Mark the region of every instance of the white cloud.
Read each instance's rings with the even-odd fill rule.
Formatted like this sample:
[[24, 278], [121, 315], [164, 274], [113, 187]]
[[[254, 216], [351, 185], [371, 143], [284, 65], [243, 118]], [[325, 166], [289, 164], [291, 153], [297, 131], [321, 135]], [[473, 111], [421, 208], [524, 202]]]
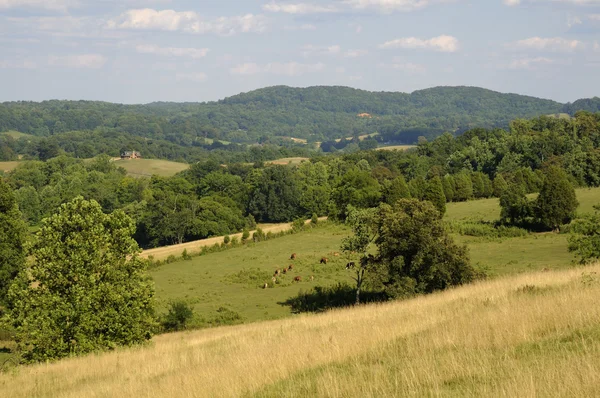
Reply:
[[388, 64], [383, 63], [378, 65], [379, 67], [401, 71], [410, 74], [422, 74], [426, 72], [426, 66], [409, 62], [405, 62], [404, 60], [399, 57], [394, 57], [392, 63]]
[[304, 56], [323, 55], [336, 55], [341, 53], [341, 46], [337, 45], [325, 46], [320, 46], [306, 45], [302, 47], [302, 53]]
[[262, 72], [263, 69], [258, 65], [255, 63], [246, 63], [244, 64], [238, 65], [232, 68], [230, 68], [230, 73], [234, 75], [254, 75]]
[[104, 56], [97, 54], [82, 54], [80, 55], [56, 56], [49, 56], [48, 61], [49, 65], [54, 66], [58, 66], [72, 68], [88, 68], [97, 69], [102, 67], [106, 63], [106, 59]]
[[568, 4], [585, 6], [600, 5], [600, 0], [503, 0], [503, 3], [508, 6], [513, 6], [521, 4], [522, 2], [537, 3], [563, 3]]
[[299, 15], [308, 14], [331, 13], [340, 11], [339, 9], [333, 6], [323, 6], [307, 3], [301, 3], [293, 4], [272, 2], [268, 4], [263, 5], [263, 10], [276, 13], [299, 14]]
[[408, 49], [426, 49], [443, 52], [456, 52], [459, 48], [459, 43], [458, 39], [452, 36], [444, 35], [443, 35], [429, 39], [422, 39], [413, 37], [396, 39], [391, 41], [386, 42], [380, 45], [379, 48], [384, 49], [393, 49], [397, 48]]
[[600, 14], [591, 14], [587, 16], [588, 19], [594, 21], [600, 21]]
[[212, 33], [224, 36], [227, 36], [239, 33], [256, 32], [262, 32], [266, 30], [266, 20], [265, 16], [249, 14], [242, 16], [226, 17], [222, 17], [211, 19], [206, 19], [202, 17], [197, 13], [193, 11], [186, 11], [180, 12], [172, 10], [164, 10], [160, 11], [146, 8], [129, 10], [122, 14], [118, 17], [109, 21], [107, 27], [113, 29], [150, 30], [179, 31], [198, 34]]
[[75, 0], [0, 0], [0, 9], [21, 8], [35, 8], [51, 10], [66, 11], [70, 7], [77, 5], [79, 3]]
[[0, 60], [0, 69], [35, 69], [37, 66], [35, 62], [28, 60]]
[[520, 4], [522, 2], [519, 0], [503, 0], [503, 3], [508, 6], [515, 6]]
[[597, 40], [595, 43], [594, 41], [594, 47], [593, 47], [595, 52], [600, 52], [600, 44]]
[[363, 50], [359, 49], [357, 50], [349, 50], [344, 53], [344, 57], [349, 58], [355, 58], [363, 56], [368, 55], [368, 51], [367, 50]]
[[150, 45], [137, 45], [135, 50], [139, 53], [150, 54], [154, 54], [163, 56], [186, 57], [195, 59], [199, 59], [205, 57], [208, 53], [210, 49], [204, 48], [190, 48], [168, 47], [161, 47]]
[[317, 27], [315, 25], [311, 24], [301, 24], [303, 25], [295, 26], [285, 26], [284, 29], [290, 31], [300, 31], [298, 30], [305, 31], [312, 31], [317, 30]]
[[436, 3], [444, 3], [453, 2], [453, 0], [346, 0], [343, 2], [358, 10], [373, 9], [379, 12], [389, 13], [396, 11], [401, 11], [405, 12], [417, 10]]
[[535, 57], [531, 58], [527, 57], [525, 58], [515, 59], [508, 65], [508, 69], [519, 70], [519, 69], [530, 70], [535, 70], [544, 65], [550, 65], [558, 63], [555, 60], [544, 57]]
[[265, 71], [272, 74], [290, 76], [298, 76], [303, 75], [308, 73], [312, 73], [322, 71], [325, 67], [325, 65], [321, 63], [311, 64], [305, 64], [294, 62], [290, 62], [288, 63], [271, 63], [266, 66]]
[[240, 76], [254, 75], [262, 73], [268, 73], [278, 75], [291, 76], [289, 77], [305, 75], [303, 74], [318, 72], [324, 70], [325, 65], [321, 63], [311, 64], [306, 64], [294, 62], [287, 63], [270, 63], [262, 66], [255, 63], [247, 63], [239, 65], [230, 69], [230, 73], [233, 75], [242, 75]]
[[202, 82], [206, 81], [208, 77], [205, 73], [201, 72], [196, 72], [198, 73], [179, 73], [175, 75], [176, 80], [179, 81], [185, 81]]
[[550, 38], [534, 37], [518, 41], [512, 45], [518, 49], [559, 52], [573, 52], [585, 48], [585, 44], [577, 40], [571, 40], [558, 37]]

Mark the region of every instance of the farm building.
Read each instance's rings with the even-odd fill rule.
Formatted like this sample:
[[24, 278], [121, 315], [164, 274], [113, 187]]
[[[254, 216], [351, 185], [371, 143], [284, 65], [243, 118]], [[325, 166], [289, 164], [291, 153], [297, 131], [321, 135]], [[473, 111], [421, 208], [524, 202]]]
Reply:
[[125, 151], [121, 153], [121, 159], [135, 159], [140, 158], [142, 157], [140, 152], [136, 151]]

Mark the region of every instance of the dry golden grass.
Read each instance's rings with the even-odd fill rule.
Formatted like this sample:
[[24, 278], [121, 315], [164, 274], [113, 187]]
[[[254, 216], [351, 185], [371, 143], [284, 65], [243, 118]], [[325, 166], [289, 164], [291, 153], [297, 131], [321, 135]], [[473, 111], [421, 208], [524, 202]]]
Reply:
[[264, 162], [268, 164], [281, 165], [289, 165], [289, 164], [293, 165], [297, 165], [301, 163], [309, 160], [309, 158], [303, 157], [291, 157], [289, 158], [283, 158], [271, 161], [266, 162]]
[[395, 145], [397, 146], [392, 146], [380, 147], [376, 149], [379, 150], [385, 150], [389, 151], [396, 150], [403, 151], [417, 147], [414, 145]]
[[600, 265], [588, 268], [523, 275], [486, 282], [411, 300], [330, 312], [325, 314], [299, 316], [291, 319], [159, 336], [151, 346], [20, 368], [13, 374], [0, 374], [0, 396], [23, 397], [135, 397], [148, 396], [183, 397], [286, 396], [371, 397], [394, 396], [507, 396], [511, 397], [556, 396], [588, 397], [600, 395], [600, 307], [597, 303], [600, 292]]
[[6, 172], [11, 171], [17, 167], [20, 163], [21, 162], [15, 161], [2, 161], [4, 162], [0, 162], [0, 171], [2, 171]]

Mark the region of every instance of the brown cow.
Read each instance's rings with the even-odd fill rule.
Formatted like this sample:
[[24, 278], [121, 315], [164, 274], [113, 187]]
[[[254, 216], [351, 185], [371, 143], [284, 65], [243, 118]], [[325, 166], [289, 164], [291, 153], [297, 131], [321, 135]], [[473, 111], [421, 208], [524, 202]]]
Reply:
[[280, 274], [280, 270], [278, 269], [277, 268], [274, 274], [274, 276], [279, 276]]
[[298, 276], [294, 277], [294, 282], [301, 282], [302, 280], [301, 276]]
[[290, 259], [291, 260], [295, 260], [297, 256], [296, 253], [292, 253], [294, 254], [291, 254]]
[[284, 274], [288, 273], [287, 272], [287, 268], [284, 268], [282, 272]]
[[293, 265], [291, 263], [288, 267], [288, 270], [292, 270], [293, 269]]
[[349, 262], [348, 264], [347, 262], [346, 269], [353, 269], [355, 267], [355, 263], [353, 262]]
[[320, 261], [320, 264], [327, 264], [328, 260], [326, 257], [322, 257]]

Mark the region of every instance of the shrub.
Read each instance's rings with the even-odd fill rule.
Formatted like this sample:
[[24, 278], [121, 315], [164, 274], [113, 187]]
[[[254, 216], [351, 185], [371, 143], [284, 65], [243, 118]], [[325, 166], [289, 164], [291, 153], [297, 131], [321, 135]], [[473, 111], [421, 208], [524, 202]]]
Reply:
[[192, 319], [193, 319], [194, 313], [192, 308], [189, 304], [182, 300], [170, 302], [168, 312], [163, 318], [161, 322], [164, 331], [168, 332], [185, 330]]
[[250, 235], [248, 228], [244, 228], [242, 234], [242, 238], [241, 238], [243, 242], [249, 239]]
[[182, 256], [181, 256], [183, 260], [191, 260], [192, 258], [192, 256], [188, 254], [188, 253], [187, 249], [184, 249], [182, 253]]
[[231, 237], [229, 235], [225, 235], [224, 238], [224, 242], [226, 245], [230, 243], [231, 241]]
[[297, 218], [299, 219], [295, 219], [292, 223], [292, 229], [294, 232], [298, 232], [303, 230], [305, 226], [305, 222], [304, 218]]
[[318, 219], [318, 215], [315, 213], [313, 213], [311, 219], [311, 223], [313, 226], [317, 225], [319, 220]]

